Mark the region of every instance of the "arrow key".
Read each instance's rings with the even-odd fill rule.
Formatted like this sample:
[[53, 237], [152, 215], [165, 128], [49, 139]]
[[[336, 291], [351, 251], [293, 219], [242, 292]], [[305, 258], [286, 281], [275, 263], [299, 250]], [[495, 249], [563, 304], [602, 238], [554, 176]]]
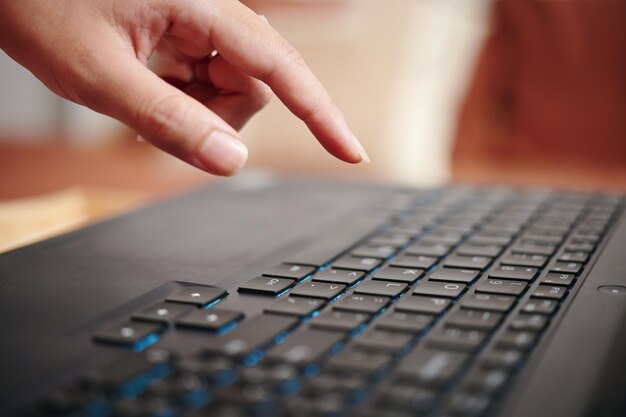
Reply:
[[153, 334], [159, 334], [163, 329], [162, 325], [157, 324], [136, 322], [132, 322], [128, 322], [120, 323], [106, 329], [100, 331], [94, 335], [93, 339], [98, 342], [117, 344], [131, 346], [143, 339]]
[[244, 316], [243, 312], [213, 308], [208, 310], [201, 309], [197, 309], [189, 314], [177, 320], [177, 324], [180, 326], [197, 328], [212, 331], [218, 331], [227, 325], [236, 321], [241, 320]]
[[347, 285], [352, 285], [363, 277], [364, 273], [363, 271], [346, 270], [329, 268], [317, 273], [312, 277], [313, 281], [317, 281], [324, 282]]
[[318, 298], [322, 298], [328, 300], [332, 299], [345, 290], [346, 286], [338, 284], [319, 282], [312, 282], [308, 281], [300, 284], [291, 291], [291, 295], [298, 296]]
[[227, 295], [226, 290], [213, 286], [189, 286], [167, 297], [165, 301], [169, 301], [203, 306], [219, 299]]
[[268, 313], [281, 314], [302, 317], [308, 316], [319, 309], [325, 304], [324, 300], [318, 298], [296, 297], [283, 297], [264, 310]]
[[154, 322], [167, 324], [172, 322], [179, 317], [191, 311], [191, 310], [195, 308], [189, 305], [175, 303], [161, 302], [132, 315], [132, 319], [134, 320]]

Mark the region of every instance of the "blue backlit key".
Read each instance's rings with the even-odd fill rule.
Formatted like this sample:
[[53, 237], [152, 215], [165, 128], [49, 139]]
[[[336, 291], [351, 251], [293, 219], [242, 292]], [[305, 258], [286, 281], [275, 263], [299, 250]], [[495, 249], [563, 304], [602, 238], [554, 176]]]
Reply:
[[111, 327], [98, 332], [93, 337], [93, 339], [98, 342], [117, 344], [129, 346], [133, 346], [142, 340], [150, 336], [154, 336], [156, 341], [157, 334], [164, 328], [159, 324], [145, 323], [141, 322], [127, 321], [115, 325]]

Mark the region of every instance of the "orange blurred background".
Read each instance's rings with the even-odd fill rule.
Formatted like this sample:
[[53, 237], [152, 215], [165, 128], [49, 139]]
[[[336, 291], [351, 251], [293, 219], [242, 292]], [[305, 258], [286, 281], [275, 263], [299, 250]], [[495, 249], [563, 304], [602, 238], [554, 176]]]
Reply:
[[[243, 129], [242, 135], [250, 150], [250, 160], [244, 175], [272, 169], [287, 175], [306, 175], [431, 186], [453, 181], [526, 184], [626, 190], [626, 25], [626, 2], [555, 1], [328, 0], [322, 1], [258, 0], [245, 2], [262, 15], [298, 49], [332, 95], [370, 155], [372, 164], [354, 166], [343, 164], [326, 154], [305, 127], [275, 100]], [[56, 98], [23, 69], [2, 54], [0, 64], [0, 251], [51, 235], [211, 182], [216, 179], [135, 140], [135, 135], [117, 122]]]

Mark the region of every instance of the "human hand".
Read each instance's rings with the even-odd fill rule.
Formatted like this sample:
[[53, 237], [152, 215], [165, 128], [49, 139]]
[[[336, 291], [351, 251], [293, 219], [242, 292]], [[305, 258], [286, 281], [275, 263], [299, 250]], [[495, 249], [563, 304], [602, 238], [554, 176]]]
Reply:
[[[60, 96], [120, 120], [154, 145], [199, 168], [218, 175], [232, 175], [245, 164], [248, 152], [237, 133], [250, 117], [266, 104], [270, 96], [268, 85], [289, 109], [303, 120], [325, 149], [343, 161], [354, 163], [369, 159], [364, 150], [349, 129], [342, 115], [296, 50], [255, 13], [235, 0], [0, 0], [0, 47], [15, 60], [27, 68], [49, 88]], [[157, 51], [165, 61], [177, 68], [176, 81], [168, 83], [146, 68], [147, 60]], [[212, 51], [217, 51], [218, 55], [210, 59]]]

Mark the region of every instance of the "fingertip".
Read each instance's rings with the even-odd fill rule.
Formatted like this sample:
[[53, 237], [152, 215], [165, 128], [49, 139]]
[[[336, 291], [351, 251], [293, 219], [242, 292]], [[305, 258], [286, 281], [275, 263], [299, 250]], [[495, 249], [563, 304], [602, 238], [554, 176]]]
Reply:
[[237, 138], [225, 132], [219, 130], [215, 130], [202, 142], [198, 150], [196, 157], [203, 169], [215, 175], [227, 176], [231, 176], [237, 173], [246, 163], [248, 156], [248, 150], [244, 143]]
[[371, 161], [368, 155], [363, 146], [353, 133], [351, 132], [352, 141], [355, 148], [358, 154], [360, 159], [358, 162], [370, 163]]

